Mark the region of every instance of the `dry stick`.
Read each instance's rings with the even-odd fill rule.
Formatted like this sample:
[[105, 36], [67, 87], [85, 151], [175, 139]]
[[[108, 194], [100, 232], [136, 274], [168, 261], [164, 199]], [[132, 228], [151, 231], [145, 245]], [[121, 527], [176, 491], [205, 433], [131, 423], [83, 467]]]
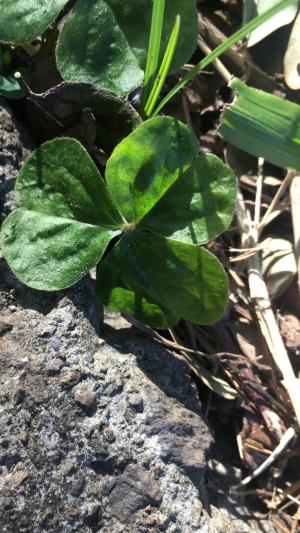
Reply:
[[256, 193], [255, 204], [254, 223], [254, 227], [258, 226], [260, 220], [261, 210], [262, 191], [263, 185], [263, 173], [264, 159], [260, 157], [258, 159], [258, 173], [256, 185]]
[[[283, 377], [283, 383], [288, 393], [296, 415], [300, 427], [300, 391], [299, 382], [294, 373], [284, 344], [273, 312], [267, 288], [261, 273], [261, 261], [259, 255], [256, 254], [248, 258], [248, 277], [250, 296], [254, 304], [256, 314], [261, 331], [267, 343], [270, 352]], [[257, 246], [258, 238], [258, 229], [253, 227], [250, 212], [246, 209], [242, 193], [239, 191], [237, 201], [237, 221], [240, 227], [242, 242], [243, 247]]]
[[273, 451], [272, 453], [253, 473], [242, 480], [239, 485], [230, 488], [230, 490], [235, 493], [238, 488], [246, 485], [250, 483], [250, 482], [261, 474], [273, 464], [276, 459], [280, 456], [294, 437], [295, 436], [295, 432], [294, 428], [290, 427], [286, 431], [282, 437], [277, 447]]
[[298, 280], [299, 292], [300, 290], [300, 219], [299, 215], [300, 211], [300, 176], [298, 175], [294, 177], [294, 178], [291, 184], [290, 191], [291, 205], [292, 219], [294, 236], [295, 250], [297, 265], [298, 276]]
[[263, 230], [268, 223], [269, 223], [269, 219], [272, 213], [273, 213], [277, 206], [281, 197], [287, 188], [288, 188], [296, 174], [294, 170], [289, 170], [286, 175], [284, 179], [278, 189], [275, 195], [263, 217], [261, 221], [258, 226], [258, 230], [259, 236]]
[[[232, 79], [232, 75], [230, 73], [227, 69], [219, 59], [213, 60], [213, 64], [216, 69], [219, 73], [225, 80], [227, 83]], [[209, 47], [205, 42], [201, 36], [199, 36], [198, 39], [198, 46], [203, 53], [207, 55], [212, 51]]]

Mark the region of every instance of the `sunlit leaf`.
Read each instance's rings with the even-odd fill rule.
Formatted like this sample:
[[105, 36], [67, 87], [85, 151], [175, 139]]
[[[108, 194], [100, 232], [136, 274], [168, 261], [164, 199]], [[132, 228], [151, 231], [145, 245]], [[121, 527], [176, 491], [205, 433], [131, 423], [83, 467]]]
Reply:
[[[120, 95], [128, 93], [139, 86], [143, 81], [150, 33], [152, 9], [152, 3], [148, 0], [78, 0], [67, 18], [58, 43], [57, 52], [58, 67], [64, 79], [75, 81], [86, 81], [110, 90]], [[177, 14], [182, 16], [182, 30], [171, 70], [175, 71], [179, 68], [188, 60], [196, 46], [197, 36], [197, 13], [195, 0], [167, 0], [165, 12], [162, 40], [161, 60]]]
[[67, 0], [0, 0], [0, 41], [17, 43], [30, 42], [44, 32], [48, 25], [55, 20], [59, 13], [67, 2]]
[[248, 87], [236, 78], [230, 85], [237, 94], [233, 103], [225, 108], [221, 123], [220, 133], [227, 141], [241, 149], [255, 156], [264, 158], [272, 163], [282, 167], [300, 169], [300, 106], [296, 104], [262, 91]]

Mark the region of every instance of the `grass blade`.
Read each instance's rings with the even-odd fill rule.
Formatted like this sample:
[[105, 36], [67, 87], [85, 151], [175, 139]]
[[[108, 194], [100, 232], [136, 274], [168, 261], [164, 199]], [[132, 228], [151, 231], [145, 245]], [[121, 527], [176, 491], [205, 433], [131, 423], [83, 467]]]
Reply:
[[238, 30], [225, 41], [218, 46], [209, 54], [187, 73], [165, 97], [155, 109], [152, 115], [156, 116], [170, 100], [176, 94], [190, 81], [200, 72], [237, 42], [243, 39], [259, 26], [275, 14], [279, 12], [294, 0], [281, 0], [269, 10], [249, 22]]
[[227, 141], [241, 149], [257, 157], [261, 157], [281, 167], [294, 169], [300, 172], [300, 106], [296, 104], [260, 90], [250, 88], [238, 79], [234, 79], [230, 84], [231, 88], [235, 90], [237, 94], [233, 103], [226, 107], [223, 114], [221, 126], [219, 132]]
[[147, 56], [147, 60], [145, 72], [144, 84], [144, 88], [141, 101], [141, 107], [143, 108], [145, 103], [148, 99], [151, 89], [152, 83], [157, 71], [161, 44], [162, 31], [164, 15], [165, 0], [154, 0], [153, 7], [151, 26], [149, 42], [149, 46]]
[[181, 19], [180, 15], [177, 15], [168, 44], [161, 66], [155, 81], [152, 88], [151, 92], [145, 107], [144, 111], [147, 117], [151, 117], [152, 114], [157, 101], [164, 84], [169, 71], [177, 44], [179, 36], [180, 31]]

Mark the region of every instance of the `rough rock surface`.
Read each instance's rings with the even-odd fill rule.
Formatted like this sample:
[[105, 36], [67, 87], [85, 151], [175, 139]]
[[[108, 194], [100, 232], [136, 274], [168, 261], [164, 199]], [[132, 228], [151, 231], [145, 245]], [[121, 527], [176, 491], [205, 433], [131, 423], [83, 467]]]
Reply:
[[[231, 518], [213, 507], [206, 483], [207, 460], [213, 437], [201, 415], [197, 392], [185, 363], [130, 328], [127, 323], [114, 315], [107, 315], [103, 323], [102, 311], [93, 292], [92, 282], [87, 278], [66, 292], [52, 294], [30, 290], [17, 281], [1, 258], [0, 266], [0, 530], [4, 533], [22, 532], [39, 533], [97, 532], [110, 533], [128, 532], [217, 533], [261, 530]], [[6, 110], [2, 111], [9, 123], [0, 132], [0, 163], [2, 170], [1, 200], [4, 211], [12, 205], [11, 184], [22, 156], [20, 137]]]
[[[203, 491], [205, 464], [204, 453], [209, 446], [211, 438], [206, 425], [197, 413], [199, 404], [185, 365], [159, 347], [128, 330], [119, 332], [108, 325], [102, 325], [101, 338], [97, 333], [100, 314], [88, 279], [63, 295], [46, 295], [28, 290], [15, 282], [2, 261], [1, 278], [1, 322], [3, 334], [1, 341], [0, 396], [2, 408], [0, 465], [2, 469], [1, 494], [1, 511], [2, 531], [172, 531], [193, 531], [199, 527], [202, 507], [198, 491]], [[200, 498], [204, 502], [206, 497], [204, 492]]]

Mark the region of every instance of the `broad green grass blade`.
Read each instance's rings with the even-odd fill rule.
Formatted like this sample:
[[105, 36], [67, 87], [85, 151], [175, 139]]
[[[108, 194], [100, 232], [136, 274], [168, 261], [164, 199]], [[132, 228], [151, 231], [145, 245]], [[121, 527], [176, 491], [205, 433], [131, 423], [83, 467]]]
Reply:
[[237, 92], [234, 102], [225, 108], [220, 129], [220, 133], [227, 141], [241, 149], [255, 156], [263, 158], [281, 167], [294, 169], [300, 172], [300, 106], [296, 104], [259, 90], [248, 87], [236, 78], [230, 85]]
[[164, 15], [165, 0], [154, 0], [153, 4], [153, 8], [150, 33], [149, 44], [146, 67], [145, 71], [144, 88], [142, 96], [142, 101], [141, 103], [142, 107], [147, 100], [149, 96], [151, 90], [151, 86], [157, 71], [161, 45], [162, 31]]
[[155, 81], [146, 105], [144, 111], [147, 117], [151, 117], [152, 114], [164, 84], [170, 68], [178, 41], [180, 29], [181, 21], [180, 15], [177, 15], [167, 48], [159, 71], [157, 77]]
[[190, 81], [200, 72], [231, 47], [251, 33], [255, 29], [285, 8], [290, 4], [294, 2], [294, 0], [281, 0], [269, 10], [250, 21], [232, 35], [223, 43], [218, 46], [209, 54], [187, 73], [165, 97], [156, 108], [151, 116], [156, 116], [170, 100], [176, 94]]

